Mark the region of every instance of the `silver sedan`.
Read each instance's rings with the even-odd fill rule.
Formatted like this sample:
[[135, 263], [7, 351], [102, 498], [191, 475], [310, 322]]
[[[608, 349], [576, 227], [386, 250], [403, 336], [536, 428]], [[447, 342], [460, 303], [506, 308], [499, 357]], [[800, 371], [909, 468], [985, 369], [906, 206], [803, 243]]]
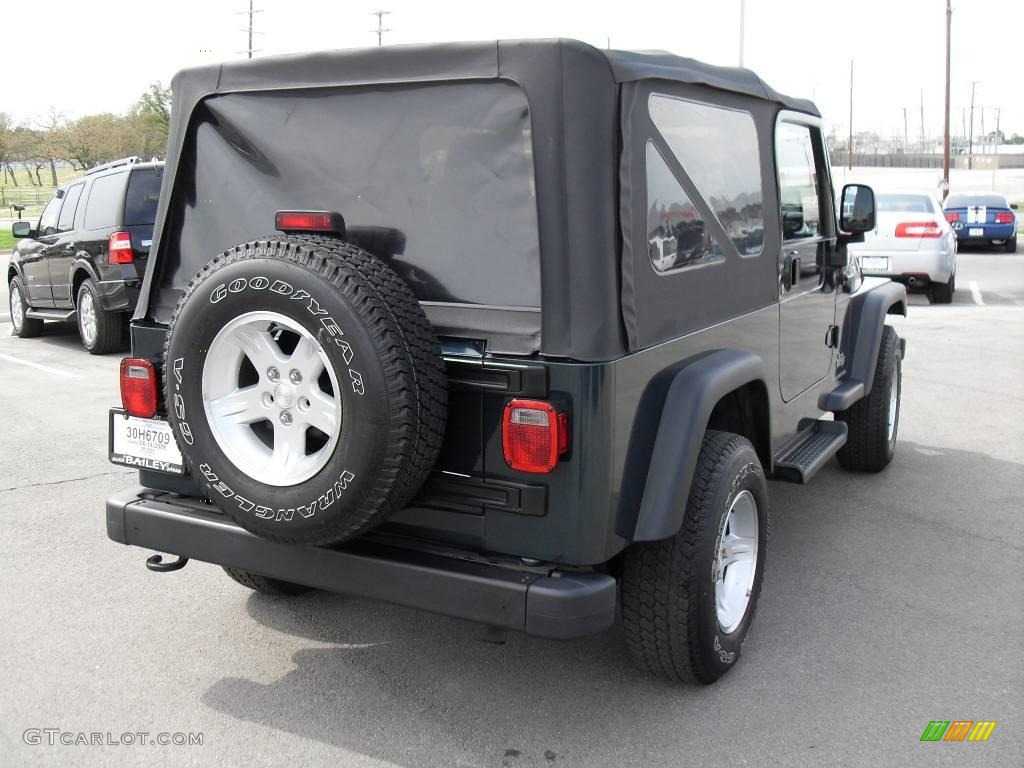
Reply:
[[888, 277], [909, 287], [927, 290], [930, 300], [935, 303], [951, 303], [955, 287], [957, 242], [956, 237], [937, 200], [927, 192], [877, 192], [876, 197], [876, 229], [865, 233], [865, 242], [849, 246], [850, 254], [858, 257], [863, 275]]

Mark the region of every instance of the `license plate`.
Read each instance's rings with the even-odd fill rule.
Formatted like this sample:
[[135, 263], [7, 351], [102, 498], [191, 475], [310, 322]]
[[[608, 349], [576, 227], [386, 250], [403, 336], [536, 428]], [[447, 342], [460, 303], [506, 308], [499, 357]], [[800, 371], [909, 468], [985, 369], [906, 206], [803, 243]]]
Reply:
[[158, 419], [144, 419], [127, 416], [122, 411], [112, 410], [110, 414], [110, 428], [109, 461], [116, 464], [177, 474], [184, 474], [183, 459], [175, 441], [170, 425], [165, 421]]
[[968, 233], [970, 237], [984, 237], [984, 228], [970, 228]]
[[888, 258], [882, 257], [864, 257], [862, 260], [862, 269], [873, 271], [880, 271], [884, 272], [888, 271]]

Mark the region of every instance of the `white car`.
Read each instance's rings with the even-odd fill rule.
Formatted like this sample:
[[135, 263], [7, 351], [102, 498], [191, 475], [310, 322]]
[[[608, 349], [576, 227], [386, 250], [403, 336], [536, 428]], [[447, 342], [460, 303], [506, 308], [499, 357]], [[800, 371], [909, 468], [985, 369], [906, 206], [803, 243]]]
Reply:
[[927, 290], [930, 300], [935, 303], [951, 303], [955, 289], [957, 239], [937, 200], [928, 192], [876, 192], [876, 228], [866, 233], [864, 243], [849, 245], [849, 253], [859, 258], [862, 274], [888, 277], [909, 287]]

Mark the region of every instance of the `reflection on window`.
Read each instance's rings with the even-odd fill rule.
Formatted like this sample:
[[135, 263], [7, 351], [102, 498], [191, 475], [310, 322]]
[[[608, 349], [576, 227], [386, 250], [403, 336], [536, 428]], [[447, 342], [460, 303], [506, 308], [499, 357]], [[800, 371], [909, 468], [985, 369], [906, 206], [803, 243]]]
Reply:
[[647, 207], [647, 228], [650, 258], [654, 269], [660, 273], [674, 269], [712, 264], [724, 260], [721, 250], [707, 231], [702, 217], [653, 144], [649, 142], [646, 151]]
[[776, 138], [784, 241], [817, 237], [820, 231], [819, 196], [812, 141], [809, 127], [792, 123], [782, 123], [778, 126]]
[[708, 203], [739, 253], [744, 256], [753, 256], [761, 253], [764, 236], [762, 182], [756, 129], [752, 118], [748, 113], [656, 94], [650, 97], [649, 109], [652, 120], [701, 195]]

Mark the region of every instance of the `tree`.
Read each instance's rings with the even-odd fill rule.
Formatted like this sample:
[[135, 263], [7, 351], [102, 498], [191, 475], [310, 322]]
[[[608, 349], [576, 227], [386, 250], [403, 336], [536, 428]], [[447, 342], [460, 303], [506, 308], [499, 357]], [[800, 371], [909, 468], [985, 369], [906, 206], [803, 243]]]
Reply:
[[6, 113], [0, 111], [0, 166], [3, 170], [5, 183], [9, 175], [14, 187], [19, 186], [11, 164], [15, 151], [16, 139], [14, 133], [15, 128], [13, 119]]
[[85, 170], [100, 163], [127, 156], [131, 150], [130, 123], [128, 118], [108, 113], [94, 115], [89, 115], [68, 123], [61, 139], [61, 157], [69, 161], [74, 167]]
[[168, 136], [172, 97], [171, 89], [163, 87], [159, 81], [150, 85], [149, 89], [143, 94], [131, 111], [130, 116], [136, 120], [135, 129], [142, 156], [164, 155]]

